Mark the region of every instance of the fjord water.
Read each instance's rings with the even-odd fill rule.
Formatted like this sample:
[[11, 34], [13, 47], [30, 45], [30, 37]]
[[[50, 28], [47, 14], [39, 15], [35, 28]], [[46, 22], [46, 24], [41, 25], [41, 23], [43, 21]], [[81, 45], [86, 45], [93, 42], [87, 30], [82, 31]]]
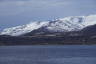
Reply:
[[61, 45], [63, 46], [58, 45], [52, 46], [47, 45], [43, 46], [1, 46], [0, 49], [0, 64], [96, 64], [96, 45], [63, 45], [65, 46]]

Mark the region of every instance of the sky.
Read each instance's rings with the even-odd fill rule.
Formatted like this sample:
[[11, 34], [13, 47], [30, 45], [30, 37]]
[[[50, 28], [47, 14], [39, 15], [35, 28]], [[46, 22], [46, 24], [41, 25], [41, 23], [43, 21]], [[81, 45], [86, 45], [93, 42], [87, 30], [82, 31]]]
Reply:
[[5, 28], [9, 28], [9, 27], [21, 25], [26, 24], [33, 21], [38, 21], [53, 20], [59, 18], [61, 18], [71, 16], [81, 16], [85, 15], [83, 16], [94, 14], [96, 14], [96, 0], [0, 0], [0, 30], [4, 29]]

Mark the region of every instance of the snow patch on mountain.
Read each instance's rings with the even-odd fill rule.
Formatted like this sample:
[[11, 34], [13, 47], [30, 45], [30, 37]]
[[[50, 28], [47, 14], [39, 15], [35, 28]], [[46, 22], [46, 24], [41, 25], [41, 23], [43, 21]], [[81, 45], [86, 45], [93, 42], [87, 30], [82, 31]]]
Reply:
[[30, 23], [25, 25], [13, 27], [12, 28], [8, 28], [4, 29], [1, 33], [1, 35], [5, 35], [18, 36], [32, 31], [33, 30], [40, 28], [40, 27], [45, 25], [49, 22], [32, 22]]
[[85, 21], [83, 19], [83, 17], [68, 17], [64, 18], [58, 19], [52, 22], [51, 21], [47, 27], [47, 29], [53, 31], [58, 32], [60, 32], [65, 31], [63, 32], [68, 31], [73, 31], [82, 29], [84, 26], [85, 25], [81, 22]]
[[85, 18], [84, 22], [85, 20], [84, 25], [87, 26], [88, 26], [96, 24], [96, 15], [92, 15], [85, 17]]
[[16, 36], [31, 32], [32, 31], [43, 27], [48, 30], [50, 31], [57, 32], [64, 32], [73, 31], [77, 31], [82, 29], [86, 27], [91, 25], [95, 25], [96, 23], [96, 15], [90, 15], [88, 16], [74, 16], [68, 17], [57, 19], [53, 21], [49, 21], [39, 22], [32, 22], [28, 24], [20, 26], [9, 28], [3, 30], [0, 34], [3, 35], [7, 35]]

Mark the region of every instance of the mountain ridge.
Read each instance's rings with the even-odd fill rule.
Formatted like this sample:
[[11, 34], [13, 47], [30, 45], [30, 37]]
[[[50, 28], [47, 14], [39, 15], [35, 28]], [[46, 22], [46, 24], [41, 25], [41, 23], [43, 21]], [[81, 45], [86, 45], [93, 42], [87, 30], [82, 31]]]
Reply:
[[38, 32], [38, 30], [42, 32], [42, 31], [45, 32], [43, 31], [52, 32], [62, 32], [60, 33], [64, 32], [77, 31], [83, 30], [82, 29], [92, 25], [95, 25], [96, 23], [96, 15], [90, 15], [88, 16], [74, 16], [68, 17], [57, 19], [53, 21], [49, 21], [37, 22], [32, 22], [28, 24], [20, 26], [13, 27], [11, 28], [7, 28], [3, 30], [0, 34], [0, 35], [4, 35], [17, 36], [23, 35], [31, 32], [35, 30], [37, 30]]

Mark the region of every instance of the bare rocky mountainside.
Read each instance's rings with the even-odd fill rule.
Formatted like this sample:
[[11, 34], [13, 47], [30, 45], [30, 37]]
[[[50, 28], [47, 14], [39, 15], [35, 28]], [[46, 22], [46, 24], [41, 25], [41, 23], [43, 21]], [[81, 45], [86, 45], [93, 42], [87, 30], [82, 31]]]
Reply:
[[37, 22], [39, 21], [32, 22], [28, 24], [20, 26], [13, 27], [11, 28], [7, 28], [3, 30], [0, 34], [0, 45], [34, 45], [39, 44], [37, 45], [43, 44], [41, 45], [45, 44], [43, 45], [54, 44], [82, 44], [80, 45], [87, 44], [96, 44], [96, 15], [91, 15], [87, 16], [74, 16], [68, 17], [57, 19], [53, 21], [47, 21]]

